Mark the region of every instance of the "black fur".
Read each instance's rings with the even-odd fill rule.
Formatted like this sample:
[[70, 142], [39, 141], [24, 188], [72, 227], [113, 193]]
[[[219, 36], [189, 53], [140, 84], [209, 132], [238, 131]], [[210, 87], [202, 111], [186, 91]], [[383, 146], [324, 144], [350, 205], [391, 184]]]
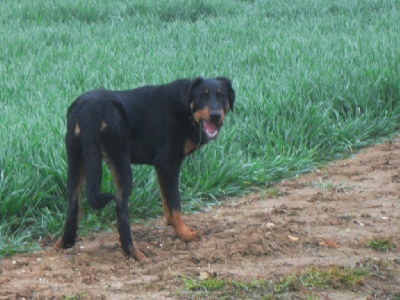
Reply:
[[[230, 80], [225, 78], [206, 79], [202, 78], [182, 79], [163, 85], [142, 87], [126, 91], [92, 90], [78, 97], [68, 110], [67, 123], [66, 143], [68, 166], [68, 205], [67, 216], [63, 235], [55, 248], [67, 248], [74, 245], [78, 226], [80, 209], [79, 200], [85, 177], [86, 179], [86, 197], [90, 206], [95, 209], [102, 209], [110, 200], [116, 200], [118, 228], [122, 247], [126, 255], [141, 259], [141, 253], [135, 247], [132, 241], [128, 210], [128, 200], [132, 190], [132, 173], [130, 164], [146, 164], [155, 166], [157, 173], [163, 198], [164, 209], [168, 221], [174, 212], [181, 212], [181, 202], [178, 188], [180, 167], [184, 157], [217, 136], [222, 125], [226, 112], [234, 107], [235, 95]], [[102, 158], [106, 161], [112, 171], [117, 190], [116, 195], [100, 192], [102, 173]]]

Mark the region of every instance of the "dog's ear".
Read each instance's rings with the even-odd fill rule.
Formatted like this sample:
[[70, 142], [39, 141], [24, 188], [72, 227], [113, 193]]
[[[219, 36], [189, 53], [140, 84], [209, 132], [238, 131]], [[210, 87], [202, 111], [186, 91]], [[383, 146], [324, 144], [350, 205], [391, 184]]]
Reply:
[[182, 85], [181, 88], [181, 100], [184, 105], [186, 110], [190, 110], [190, 106], [193, 101], [193, 94], [194, 88], [200, 84], [203, 80], [203, 78], [201, 77], [197, 77], [187, 83]]
[[223, 83], [227, 87], [228, 91], [228, 101], [230, 109], [233, 111], [234, 104], [235, 100], [235, 92], [232, 86], [231, 80], [225, 77], [217, 77], [216, 79]]

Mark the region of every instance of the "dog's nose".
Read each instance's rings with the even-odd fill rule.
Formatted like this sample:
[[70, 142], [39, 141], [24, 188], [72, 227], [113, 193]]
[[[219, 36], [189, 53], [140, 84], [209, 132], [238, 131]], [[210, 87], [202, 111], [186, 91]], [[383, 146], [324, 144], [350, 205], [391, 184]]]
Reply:
[[211, 122], [215, 122], [219, 121], [222, 115], [220, 111], [211, 111], [210, 114], [210, 120]]

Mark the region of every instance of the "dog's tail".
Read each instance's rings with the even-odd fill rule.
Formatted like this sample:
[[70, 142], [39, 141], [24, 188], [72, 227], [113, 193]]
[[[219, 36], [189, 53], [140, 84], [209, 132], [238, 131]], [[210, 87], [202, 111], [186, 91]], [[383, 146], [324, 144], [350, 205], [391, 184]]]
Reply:
[[80, 127], [81, 142], [85, 176], [86, 176], [86, 196], [88, 203], [93, 209], [98, 210], [106, 206], [110, 201], [115, 199], [114, 195], [110, 193], [100, 193], [101, 189], [102, 169], [101, 137], [100, 126], [96, 117], [90, 115], [85, 118], [80, 118], [79, 122], [77, 123]]

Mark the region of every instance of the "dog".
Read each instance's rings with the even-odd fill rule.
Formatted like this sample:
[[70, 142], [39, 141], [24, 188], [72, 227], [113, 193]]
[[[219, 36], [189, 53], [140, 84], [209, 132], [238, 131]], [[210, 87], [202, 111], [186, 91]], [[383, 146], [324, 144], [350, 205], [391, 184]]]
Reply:
[[[93, 90], [80, 95], [67, 110], [67, 130], [65, 139], [67, 155], [67, 181], [68, 205], [63, 233], [60, 239], [54, 244], [54, 249], [66, 249], [74, 246], [80, 217], [80, 198], [86, 178], [86, 196], [88, 204], [95, 210], [102, 209], [113, 199], [116, 203], [117, 226], [120, 237], [120, 244], [126, 256], [141, 260], [147, 257], [133, 243], [129, 219], [128, 201], [132, 190], [132, 173], [131, 164], [146, 164], [155, 166], [161, 196], [163, 210], [168, 224], [172, 226], [180, 239], [186, 242], [198, 240], [201, 235], [185, 224], [182, 217], [179, 184], [180, 167], [185, 157], [218, 136], [228, 111], [233, 110], [235, 99], [235, 93], [230, 79], [224, 77], [210, 78], [197, 77], [193, 79], [181, 79], [162, 85], [145, 86], [125, 91]], [[116, 194], [100, 192], [102, 173], [102, 162], [103, 158], [111, 171], [116, 189]]]

